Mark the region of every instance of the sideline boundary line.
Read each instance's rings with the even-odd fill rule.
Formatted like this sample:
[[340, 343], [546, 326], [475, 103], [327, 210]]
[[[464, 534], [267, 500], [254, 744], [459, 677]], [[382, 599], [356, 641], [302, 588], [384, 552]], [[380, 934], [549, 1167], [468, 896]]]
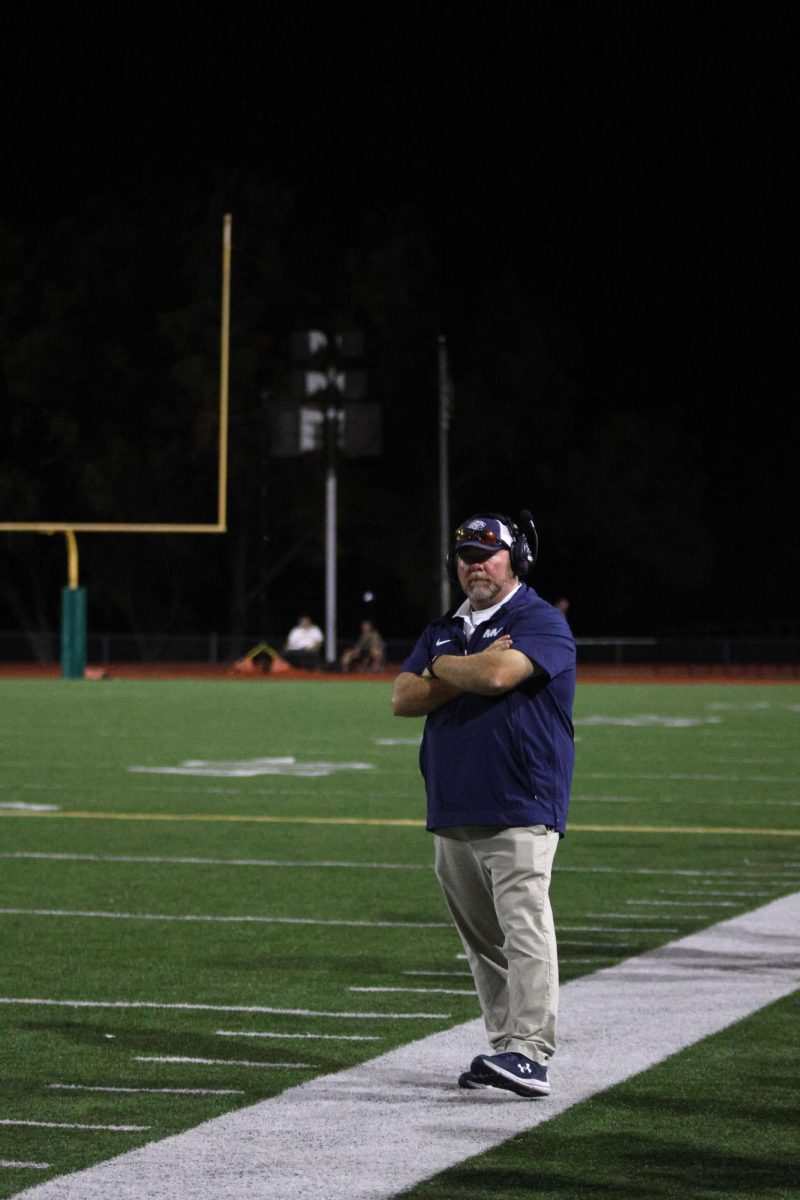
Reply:
[[525, 1101], [501, 1090], [459, 1091], [455, 1080], [486, 1037], [481, 1020], [474, 1020], [404, 1046], [349, 1070], [316, 1078], [272, 1098], [210, 1120], [190, 1130], [148, 1144], [87, 1169], [34, 1186], [19, 1195], [38, 1200], [163, 1200], [180, 1184], [182, 1194], [217, 1200], [333, 1200], [387, 1200], [448, 1168], [484, 1152], [631, 1077], [786, 996], [800, 986], [797, 930], [800, 925], [799, 891], [753, 911], [564, 985], [562, 995], [561, 1043], [554, 1075], [555, 1093], [542, 1102]]
[[[11, 818], [41, 819], [122, 820], [133, 821], [265, 823], [394, 827], [425, 828], [424, 821], [416, 819], [296, 816], [219, 814], [186, 814], [76, 811], [40, 812], [0, 809], [0, 817]], [[610, 825], [571, 823], [569, 827], [571, 831], [588, 832], [614, 832], [629, 833], [770, 836], [800, 837], [800, 829], [787, 829], [743, 827], [669, 826], [614, 824]]]

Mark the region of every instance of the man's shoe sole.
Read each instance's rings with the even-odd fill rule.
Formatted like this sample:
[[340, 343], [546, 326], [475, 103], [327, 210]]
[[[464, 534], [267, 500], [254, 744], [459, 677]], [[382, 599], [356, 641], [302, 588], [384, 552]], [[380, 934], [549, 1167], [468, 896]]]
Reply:
[[461, 1074], [458, 1081], [458, 1087], [469, 1090], [482, 1090], [491, 1085], [487, 1081], [480, 1079], [469, 1071]]

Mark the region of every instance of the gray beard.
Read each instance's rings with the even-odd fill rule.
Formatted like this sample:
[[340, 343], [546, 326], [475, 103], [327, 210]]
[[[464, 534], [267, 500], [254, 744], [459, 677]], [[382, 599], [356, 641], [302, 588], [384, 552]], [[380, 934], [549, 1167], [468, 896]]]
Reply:
[[470, 601], [477, 601], [480, 603], [485, 603], [495, 598], [501, 589], [500, 584], [490, 580], [478, 580], [467, 585], [467, 594]]

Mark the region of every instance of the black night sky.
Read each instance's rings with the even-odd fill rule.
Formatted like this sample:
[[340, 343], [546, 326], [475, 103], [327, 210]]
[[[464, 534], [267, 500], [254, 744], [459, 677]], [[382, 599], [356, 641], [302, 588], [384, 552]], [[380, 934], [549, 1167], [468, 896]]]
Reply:
[[[229, 209], [234, 217], [233, 344], [233, 451], [242, 497], [233, 496], [229, 549], [193, 549], [187, 579], [211, 571], [203, 602], [179, 595], [170, 613], [107, 595], [100, 552], [86, 543], [85, 561], [99, 624], [282, 630], [308, 607], [322, 619], [322, 496], [318, 468], [308, 465], [303, 491], [282, 482], [286, 466], [255, 455], [257, 404], [287, 366], [282, 340], [292, 327], [355, 318], [372, 334], [370, 376], [385, 410], [383, 459], [342, 472], [341, 623], [354, 624], [364, 588], [376, 590], [379, 622], [389, 635], [413, 634], [436, 608], [436, 331], [447, 334], [456, 400], [451, 434], [453, 519], [479, 509], [534, 510], [543, 543], [538, 587], [550, 599], [566, 593], [576, 634], [795, 632], [798, 291], [796, 22], [768, 14], [656, 9], [633, 18], [620, 10], [500, 6], [480, 18], [434, 3], [416, 10], [268, 8], [260, 15], [220, 7], [179, 20], [154, 7], [120, 5], [111, 24], [78, 28], [74, 14], [21, 19], [4, 46], [4, 178], [0, 218], [7, 295], [2, 313], [0, 397], [12, 432], [0, 462], [0, 496], [11, 520], [53, 515], [24, 511], [14, 484], [25, 469], [21, 424], [26, 392], [9, 364], [24, 323], [12, 297], [18, 264], [42, 247], [159, 204], [187, 245]], [[58, 580], [61, 552], [0, 534], [3, 570], [18, 600], [31, 580]], [[319, 534], [280, 573], [273, 566], [313, 512]], [[26, 293], [25, 332], [47, 321], [47, 287]], [[145, 571], [174, 573], [170, 545], [142, 550]], [[9, 592], [0, 598], [6, 629], [25, 620]], [[266, 303], [263, 359], [246, 330], [260, 330], [257, 303]], [[261, 220], [267, 191], [281, 220]], [[105, 556], [139, 551], [137, 538]], [[96, 308], [112, 303], [97, 282]]]

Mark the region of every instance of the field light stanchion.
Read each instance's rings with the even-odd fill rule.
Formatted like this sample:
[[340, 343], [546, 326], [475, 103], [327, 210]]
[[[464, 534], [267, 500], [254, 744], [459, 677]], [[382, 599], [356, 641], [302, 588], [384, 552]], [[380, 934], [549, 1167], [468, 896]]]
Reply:
[[73, 529], [64, 530], [67, 545], [68, 563], [68, 585], [61, 590], [61, 634], [60, 653], [62, 679], [83, 679], [85, 674], [87, 635], [87, 596], [85, 588], [79, 586], [79, 575], [77, 542]]
[[451, 585], [446, 563], [450, 540], [449, 475], [449, 430], [452, 405], [452, 386], [449, 375], [447, 345], [446, 338], [441, 334], [438, 339], [439, 429], [439, 503], [440, 537], [439, 557], [440, 567], [440, 607], [443, 613], [451, 607]]
[[230, 334], [231, 252], [231, 238], [232, 214], [226, 213], [223, 219], [222, 254], [222, 276], [220, 358], [219, 411], [218, 480], [218, 506], [217, 524], [223, 531], [227, 524], [226, 504], [227, 496], [227, 471], [228, 453]]
[[325, 429], [327, 458], [325, 488], [325, 537], [326, 559], [325, 632], [325, 654], [327, 665], [332, 666], [336, 661], [337, 591], [337, 487], [336, 454], [337, 423], [338, 413], [335, 405], [329, 405], [326, 410]]

